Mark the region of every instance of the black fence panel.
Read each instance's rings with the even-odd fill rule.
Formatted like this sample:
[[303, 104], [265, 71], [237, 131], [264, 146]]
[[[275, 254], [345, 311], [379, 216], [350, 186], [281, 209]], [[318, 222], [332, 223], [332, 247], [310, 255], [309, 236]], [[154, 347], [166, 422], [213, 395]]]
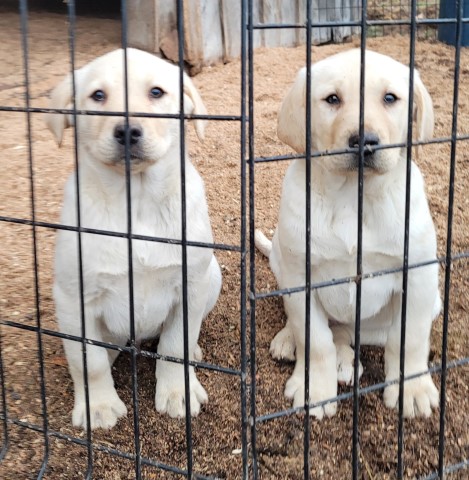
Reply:
[[[458, 425], [466, 434], [455, 439], [463, 456], [447, 458], [448, 408], [463, 421], [468, 420], [469, 401], [454, 406], [447, 378], [454, 374], [467, 389], [469, 359], [466, 332], [452, 332], [452, 306], [457, 302], [467, 314], [469, 241], [467, 226], [457, 224], [455, 196], [467, 187], [459, 176], [469, 162], [469, 117], [458, 109], [467, 92], [460, 83], [469, 74], [462, 36], [469, 23], [462, 0], [455, 1], [456, 18], [438, 18], [438, 3], [363, 0], [357, 21], [313, 22], [313, 1], [297, 2], [305, 10], [306, 24], [261, 24], [255, 19], [256, 0], [237, 0], [241, 7], [241, 56], [237, 64], [239, 81], [237, 114], [219, 107], [217, 114], [188, 113], [184, 89], [185, 4], [192, 0], [177, 0], [178, 113], [159, 114], [133, 111], [129, 108], [128, 11], [136, 6], [132, 0], [121, 0], [119, 16], [122, 32], [113, 48], [124, 48], [124, 111], [81, 110], [76, 104], [75, 70], [85, 57], [77, 47], [77, 35], [87, 35], [80, 25], [79, 1], [68, 0], [56, 19], [66, 23], [67, 38], [56, 38], [68, 51], [73, 97], [71, 105], [61, 109], [39, 106], [30, 67], [32, 44], [31, 21], [42, 14], [31, 1], [19, 0], [14, 6], [18, 24], [10, 28], [20, 35], [14, 55], [21, 60], [22, 83], [11, 88], [5, 59], [5, 89], [0, 78], [0, 91], [15, 88], [11, 96], [0, 96], [0, 118], [6, 132], [13, 116], [24, 120], [24, 130], [8, 140], [24, 148], [21, 178], [26, 178], [27, 199], [16, 196], [17, 185], [0, 176], [0, 245], [6, 259], [0, 263], [0, 414], [1, 426], [0, 478], [244, 478], [351, 478], [356, 479], [393, 478], [467, 478], [469, 465], [467, 427]], [[402, 264], [372, 271], [366, 268], [364, 234], [367, 140], [366, 103], [366, 52], [372, 39], [390, 33], [408, 38], [409, 82], [405, 142], [371, 145], [372, 152], [400, 150], [406, 166]], [[80, 129], [73, 129], [73, 146], [76, 198], [76, 225], [61, 223], [54, 217], [45, 216], [41, 196], [48, 186], [38, 183], [39, 160], [35, 148], [38, 115], [66, 114], [74, 126], [82, 116], [120, 117], [124, 124], [125, 170], [125, 230], [92, 228], [81, 221]], [[216, 242], [192, 240], [188, 234], [188, 162], [187, 122], [208, 119], [223, 143], [221, 124], [235, 125], [237, 193], [234, 243], [213, 227]], [[179, 236], [157, 237], [134, 231], [132, 205], [131, 119], [170, 119], [178, 122], [178, 169], [181, 225]], [[306, 66], [304, 97], [304, 153], [262, 150], [264, 139], [257, 125], [264, 82], [273, 81], [257, 71], [255, 34], [268, 30], [297, 29], [305, 33], [302, 57]], [[360, 50], [358, 130], [356, 142], [341, 149], [316, 150], [312, 124], [316, 121], [312, 98], [315, 82], [311, 72], [313, 57], [324, 46], [314, 46], [312, 31], [330, 25], [351, 26], [360, 34], [349, 40]], [[347, 276], [315, 281], [314, 209], [318, 208], [312, 196], [313, 162], [353, 153], [357, 159], [357, 208], [354, 271]], [[265, 183], [265, 169], [280, 169], [269, 175], [276, 176], [295, 161], [304, 162], [304, 281], [294, 285], [274, 287], [265, 280], [266, 261], [255, 248], [256, 228], [270, 224], [262, 217], [272, 204], [259, 190], [259, 171]], [[135, 246], [138, 242], [180, 247], [183, 356], [179, 358], [159, 353], [154, 343], [141, 343], [135, 316], [139, 307], [135, 292]], [[310, 401], [315, 378], [310, 366], [314, 352], [313, 298], [324, 289], [354, 284], [353, 387], [340, 388], [337, 395], [317, 402]], [[128, 287], [128, 333], [125, 345], [87, 336], [84, 240], [85, 236], [125, 240]], [[117, 424], [109, 435], [70, 427], [73, 398], [71, 378], [56, 371], [68, 367], [59, 340], [81, 344], [86, 425], [91, 425], [89, 354], [91, 347], [105, 349], [110, 357], [122, 354], [118, 368], [126, 371], [119, 389], [130, 408], [125, 427]], [[236, 272], [222, 265], [224, 279], [235, 274], [237, 305], [227, 305], [222, 294], [219, 300], [225, 312], [209, 322], [207, 343], [218, 345], [217, 334], [226, 336], [231, 330], [214, 322], [233, 322], [230, 351], [221, 351], [208, 361], [191, 357], [189, 314], [190, 254], [201, 249], [236, 258]], [[360, 382], [361, 322], [368, 300], [362, 289], [363, 282], [401, 273], [399, 378], [386, 382], [379, 374]], [[268, 350], [271, 338], [265, 341], [266, 302], [281, 302], [295, 295], [304, 295], [304, 402], [292, 408], [282, 397], [288, 364], [273, 363], [281, 390], [265, 381], [262, 350]], [[439, 237], [445, 239], [437, 258], [409, 261], [413, 156], [417, 149], [441, 148], [449, 172], [440, 209]], [[418, 42], [435, 45], [439, 25], [455, 27], [455, 43], [440, 60], [449, 66], [445, 88], [452, 91], [450, 134], [426, 140], [415, 140], [416, 124], [414, 83], [423, 58], [417, 55]], [[441, 269], [442, 313], [440, 319], [441, 347], [429, 355], [441, 358], [422, 371], [405, 375], [406, 343], [416, 341], [407, 335], [409, 274], [433, 266]], [[55, 315], [49, 293], [53, 281], [50, 263], [40, 261], [52, 235], [57, 232], [75, 232], [77, 244], [80, 336], [61, 332], [54, 322]], [[147, 372], [149, 360], [184, 366], [184, 419], [147, 418], [147, 386], [155, 387]], [[430, 374], [439, 382], [439, 408], [430, 419], [404, 419], [407, 381]], [[211, 381], [210, 398], [219, 410], [211, 422], [211, 402], [204, 408], [197, 419], [191, 418], [191, 368]], [[370, 398], [391, 385], [399, 385], [397, 415], [391, 419], [369, 413]], [[424, 470], [406, 464], [406, 443], [409, 433], [417, 438], [424, 430], [431, 443], [412, 453]], [[329, 428], [344, 443], [325, 460], [315, 446]], [[26, 283], [33, 301], [27, 315], [16, 311], [22, 299], [14, 298], [9, 284]], [[318, 422], [314, 412], [335, 405], [347, 412]], [[364, 458], [362, 444], [368, 436], [376, 435], [373, 464]], [[44, 64], [41, 96], [54, 87], [57, 80]], [[389, 449], [379, 444], [380, 430], [392, 431], [397, 445]], [[3, 171], [20, 150], [6, 145], [0, 159]], [[223, 217], [225, 204], [212, 196], [209, 213]], [[151, 456], [151, 437], [161, 435], [170, 440]], [[37, 414], [18, 407], [29, 393]], [[455, 267], [463, 278], [456, 292], [452, 285]], [[55, 172], [45, 183], [58, 184], [63, 172]], [[339, 449], [347, 460], [340, 466], [334, 457]], [[216, 423], [229, 414], [230, 430]], [[223, 174], [223, 160], [209, 167]], [[287, 91], [272, 100], [277, 110]], [[222, 402], [231, 402], [228, 414], [219, 408]], [[208, 191], [217, 175], [204, 179]], [[294, 456], [287, 442], [303, 450]], [[282, 428], [287, 441], [274, 438]], [[336, 52], [348, 49], [348, 45], [334, 46]], [[364, 430], [363, 414], [372, 428]], [[287, 73], [293, 82], [296, 70]], [[33, 383], [23, 391], [26, 381]]]

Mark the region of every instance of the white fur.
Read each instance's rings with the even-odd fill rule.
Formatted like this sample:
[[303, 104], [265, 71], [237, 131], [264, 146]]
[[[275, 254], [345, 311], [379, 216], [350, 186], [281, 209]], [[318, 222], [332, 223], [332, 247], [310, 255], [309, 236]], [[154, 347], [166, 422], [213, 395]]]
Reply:
[[[355, 154], [315, 157], [311, 161], [311, 279], [314, 284], [356, 275], [358, 195], [358, 174]], [[378, 150], [373, 154], [375, 168], [364, 169], [363, 222], [363, 273], [402, 267], [404, 246], [405, 192], [406, 168], [405, 149]], [[352, 282], [313, 290], [311, 296], [310, 402], [318, 402], [336, 396], [338, 381], [350, 384], [353, 380], [353, 349], [356, 300], [356, 284]], [[328, 58], [312, 66], [312, 151], [347, 149], [350, 135], [358, 133], [360, 50], [352, 50]], [[305, 284], [305, 160], [296, 160], [291, 164], [284, 179], [278, 224], [271, 245], [261, 232], [256, 232], [256, 245], [269, 259], [280, 288], [296, 287]], [[365, 132], [377, 133], [381, 144], [406, 143], [409, 69], [388, 57], [367, 50], [365, 78]], [[402, 273], [366, 278], [362, 283], [361, 322], [361, 343], [385, 345], [386, 381], [398, 379], [401, 321]], [[438, 315], [441, 305], [438, 287], [438, 268], [437, 264], [409, 271], [405, 355], [405, 374], [409, 375], [427, 370], [432, 320]], [[283, 296], [287, 319], [286, 325], [271, 342], [271, 353], [276, 358], [291, 358], [296, 350], [296, 367], [286, 386], [285, 395], [292, 399], [295, 407], [304, 403], [305, 293]], [[425, 194], [423, 178], [416, 164], [411, 163], [410, 242], [409, 260], [410, 264], [436, 259], [436, 235]], [[279, 114], [278, 133], [280, 138], [299, 152], [305, 151], [305, 70], [303, 68], [284, 100]], [[429, 374], [405, 382], [404, 416], [430, 416], [432, 407], [438, 406], [438, 393]], [[415, 130], [420, 141], [429, 138], [433, 130], [433, 112], [431, 100], [417, 72], [415, 72]], [[398, 384], [385, 388], [384, 399], [386, 406], [393, 408], [398, 404]], [[336, 403], [311, 409], [317, 418], [336, 413]], [[396, 93], [398, 101], [390, 105], [382, 102], [386, 93]], [[341, 105], [332, 105], [325, 100], [331, 95], [338, 95]]]
[[[132, 160], [131, 190], [132, 234], [181, 240], [181, 214], [179, 120], [129, 117], [130, 124], [141, 126], [143, 134], [135, 152], [137, 160]], [[138, 341], [160, 335], [158, 353], [183, 359], [182, 268], [181, 246], [158, 242], [132, 240], [135, 335]], [[81, 223], [82, 227], [127, 233], [127, 214], [124, 148], [114, 137], [114, 127], [123, 122], [123, 117], [89, 116], [77, 116]], [[130, 335], [128, 239], [83, 233], [82, 238], [84, 310], [87, 338], [125, 345]], [[179, 69], [143, 51], [128, 49], [129, 111], [164, 113], [177, 113], [179, 102]], [[77, 109], [124, 111], [123, 50], [117, 50], [97, 59], [75, 72]], [[188, 273], [189, 359], [202, 358], [197, 342], [202, 321], [216, 303], [221, 287], [220, 269], [211, 249], [188, 247], [187, 252]], [[56, 249], [54, 295], [59, 326], [62, 332], [81, 336], [77, 233], [58, 230]], [[92, 428], [111, 428], [128, 411], [114, 388], [111, 369], [116, 353], [101, 347], [88, 345], [86, 350]], [[155, 408], [174, 417], [185, 416], [184, 370], [181, 364], [158, 360], [156, 370]], [[191, 241], [213, 242], [202, 179], [186, 156], [187, 239]], [[87, 427], [81, 342], [65, 341], [64, 346], [75, 389], [75, 404], [72, 417], [74, 426]], [[76, 172], [66, 183], [61, 224], [76, 226]], [[184, 77], [184, 88], [187, 113], [206, 113], [202, 101], [189, 78]], [[208, 396], [190, 367], [191, 413], [196, 416]], [[52, 108], [71, 107], [71, 80], [69, 76], [52, 92]], [[48, 115], [47, 122], [60, 145], [64, 128], [71, 124], [71, 119], [59, 114]], [[90, 96], [97, 89], [106, 93], [105, 102], [96, 102]], [[165, 93], [161, 98], [151, 98], [149, 92], [154, 87], [161, 87]], [[199, 137], [203, 136], [203, 122], [198, 120], [196, 126]]]

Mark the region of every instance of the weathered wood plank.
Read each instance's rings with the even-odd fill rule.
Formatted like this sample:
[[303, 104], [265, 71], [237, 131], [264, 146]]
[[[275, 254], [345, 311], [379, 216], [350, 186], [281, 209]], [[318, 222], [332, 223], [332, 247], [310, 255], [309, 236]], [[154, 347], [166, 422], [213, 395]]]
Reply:
[[[328, 22], [328, 16], [329, 0], [313, 0], [313, 22]], [[332, 31], [330, 27], [313, 27], [312, 33], [313, 39], [313, 43], [316, 45], [326, 43], [332, 40]]]
[[[253, 4], [253, 23], [256, 24], [262, 23], [262, 0], [255, 0]], [[258, 48], [264, 44], [264, 31], [258, 29], [253, 32], [253, 48]]]
[[[224, 53], [222, 27], [220, 10], [221, 8], [219, 0], [200, 0], [200, 19], [202, 38], [202, 47], [203, 55], [202, 60], [204, 64], [208, 64], [215, 63], [223, 59]], [[190, 26], [189, 20], [184, 24]]]
[[128, 39], [129, 45], [154, 52], [159, 52], [159, 39], [158, 4], [160, 0], [134, 0], [131, 6], [129, 4], [127, 9], [128, 21]]
[[[296, 24], [296, 2], [289, 0], [279, 0], [278, 9], [279, 7], [281, 23], [284, 24]], [[296, 29], [290, 28], [284, 28], [279, 30], [280, 36], [279, 42], [279, 46], [289, 47], [297, 45], [297, 40]]]
[[202, 65], [204, 58], [204, 51], [201, 10], [200, 0], [194, 0], [190, 1], [185, 1], [183, 5], [184, 23], [184, 57], [186, 61], [192, 65]]
[[[261, 7], [261, 19], [260, 19], [263, 24], [276, 24], [281, 23], [281, 11], [279, 7], [278, 0], [259, 0]], [[276, 29], [267, 29], [263, 31], [263, 46], [270, 47], [279, 46], [280, 42], [280, 30]]]
[[239, 57], [241, 53], [241, 3], [233, 0], [221, 0], [220, 11], [223, 32], [224, 54], [223, 61], [228, 61]]
[[[306, 0], [298, 0], [295, 2], [296, 10], [296, 15], [295, 19], [296, 23], [304, 25], [306, 24]], [[296, 29], [296, 44], [299, 45], [306, 43], [306, 31], [304, 28]]]
[[[241, 50], [241, 0], [184, 0], [184, 57], [186, 62], [196, 70], [204, 65], [239, 57]], [[128, 12], [129, 24], [129, 45], [160, 53], [174, 61], [178, 61], [178, 51], [176, 2], [168, 0], [134, 0]], [[308, 0], [253, 0], [253, 24], [297, 24], [306, 25], [306, 5]], [[312, 0], [312, 23], [357, 20], [360, 15], [359, 0]], [[306, 30], [302, 28], [297, 29], [277, 28], [275, 29], [255, 29], [253, 36], [254, 49], [262, 45], [269, 47], [298, 45], [306, 42]], [[332, 26], [322, 27], [312, 26], [312, 43], [316, 45], [332, 41], [340, 42], [352, 35], [360, 32], [359, 28]]]

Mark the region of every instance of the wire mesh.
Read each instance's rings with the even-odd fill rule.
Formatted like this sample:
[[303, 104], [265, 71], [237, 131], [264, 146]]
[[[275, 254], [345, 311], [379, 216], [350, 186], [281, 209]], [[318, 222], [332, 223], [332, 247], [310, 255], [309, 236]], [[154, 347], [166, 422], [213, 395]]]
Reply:
[[[326, 21], [317, 21], [314, 13], [320, 10], [309, 1], [304, 2], [305, 24], [265, 24], [257, 22], [254, 15], [256, 0], [241, 0], [241, 21], [240, 102], [238, 115], [190, 115], [185, 113], [183, 85], [184, 59], [184, 5], [191, 0], [177, 0], [178, 63], [180, 70], [179, 113], [174, 115], [155, 115], [132, 111], [132, 117], [172, 118], [179, 121], [180, 142], [179, 149], [181, 184], [181, 238], [162, 238], [137, 234], [132, 230], [128, 87], [127, 56], [124, 62], [125, 112], [78, 111], [75, 101], [76, 86], [73, 80], [73, 105], [69, 110], [32, 107], [30, 100], [28, 25], [30, 14], [28, 0], [20, 0], [18, 4], [20, 20], [24, 81], [24, 103], [22, 107], [1, 104], [0, 111], [25, 115], [30, 189], [30, 216], [24, 219], [8, 213], [0, 217], [0, 222], [31, 230], [35, 303], [34, 325], [9, 320], [2, 312], [1, 328], [34, 333], [37, 341], [37, 356], [33, 367], [38, 371], [42, 423], [34, 423], [16, 417], [8, 408], [9, 379], [5, 371], [5, 342], [0, 334], [0, 362], [2, 441], [0, 459], [4, 459], [11, 447], [10, 430], [14, 427], [42, 434], [44, 451], [39, 471], [30, 473], [36, 478], [53, 478], [48, 475], [50, 442], [55, 438], [82, 447], [86, 450], [86, 471], [76, 473], [76, 478], [93, 478], [97, 454], [124, 459], [133, 463], [133, 478], [145, 478], [144, 467], [188, 478], [221, 478], [214, 472], [199, 472], [194, 466], [194, 437], [191, 416], [189, 367], [239, 379], [239, 424], [241, 443], [241, 463], [238, 478], [262, 478], [264, 464], [259, 460], [258, 429], [269, 422], [297, 414], [303, 415], [303, 449], [301, 478], [310, 479], [315, 453], [311, 448], [311, 408], [352, 400], [353, 416], [351, 438], [351, 475], [353, 479], [363, 478], [365, 466], [360, 457], [360, 425], [361, 399], [392, 384], [399, 384], [399, 411], [397, 429], [397, 467], [393, 475], [400, 479], [406, 476], [404, 461], [405, 427], [403, 405], [406, 381], [428, 374], [438, 375], [441, 379], [438, 442], [438, 469], [424, 479], [441, 478], [455, 472], [464, 475], [469, 459], [451, 464], [445, 463], [445, 412], [447, 397], [447, 373], [468, 366], [467, 354], [456, 360], [447, 359], [450, 318], [452, 265], [469, 257], [469, 251], [454, 252], [452, 239], [457, 151], [469, 137], [458, 129], [458, 102], [463, 28], [468, 24], [462, 1], [457, 2], [457, 19], [438, 20], [439, 2], [363, 1], [349, 19], [343, 20], [336, 8], [324, 7], [329, 13]], [[400, 147], [406, 150], [407, 171], [403, 266], [368, 273], [363, 270], [363, 174], [365, 115], [364, 94], [360, 94], [359, 145], [357, 241], [356, 274], [315, 284], [311, 276], [311, 259], [312, 237], [311, 212], [315, 207], [311, 200], [311, 163], [315, 158], [346, 153], [351, 150], [312, 152], [311, 70], [314, 30], [330, 27], [348, 26], [361, 37], [360, 92], [365, 88], [365, 51], [369, 37], [398, 33], [410, 37], [408, 61], [410, 72], [407, 140], [404, 144], [381, 145], [375, 150]], [[58, 113], [71, 115], [75, 121], [79, 115], [122, 116], [126, 126], [126, 232], [87, 228], [80, 223], [80, 193], [77, 194], [77, 226], [72, 226], [37, 220], [31, 115]], [[87, 347], [92, 345], [125, 354], [130, 358], [133, 433], [132, 446], [99, 442], [88, 427], [82, 436], [58, 431], [50, 427], [46, 375], [44, 339], [50, 337], [81, 343], [86, 405], [86, 423], [90, 426], [90, 405], [87, 368]], [[185, 122], [194, 119], [239, 123], [240, 152], [239, 171], [241, 186], [239, 194], [240, 214], [239, 242], [235, 244], [195, 242], [187, 239], [186, 222]], [[291, 28], [305, 30], [306, 98], [306, 154], [256, 156], [255, 36], [259, 31]], [[256, 282], [257, 266], [254, 238], [256, 226], [256, 169], [264, 165], [302, 159], [306, 161], [305, 264], [304, 284], [289, 288], [259, 290]], [[189, 359], [188, 319], [188, 246], [228, 252], [239, 255], [240, 280], [240, 322], [239, 369]], [[305, 366], [304, 405], [271, 412], [258, 412], [257, 356], [259, 345], [257, 330], [259, 324], [258, 303], [265, 299], [286, 297], [298, 293], [305, 294]], [[133, 246], [136, 241], [155, 242], [180, 246], [182, 262], [181, 274], [184, 345], [182, 358], [169, 357], [139, 346], [135, 329], [134, 308]], [[315, 377], [310, 370], [311, 298], [317, 290], [351, 282], [356, 282], [354, 384], [351, 391], [311, 404], [309, 388]], [[87, 234], [126, 239], [127, 243], [129, 294], [129, 342], [124, 346], [89, 338], [86, 331], [82, 249], [81, 238]], [[148, 358], [180, 364], [184, 369], [185, 410], [184, 431], [184, 468], [142, 455], [139, 385], [143, 380], [137, 371], [139, 358]], [[402, 272], [403, 284], [399, 379], [361, 387], [359, 379], [360, 326], [363, 280], [392, 274]], [[444, 256], [415, 263], [408, 262], [412, 150], [422, 145], [450, 144], [450, 170], [448, 192], [446, 251]], [[438, 23], [454, 22], [456, 33], [454, 56], [452, 122], [451, 135], [423, 142], [413, 141], [413, 80], [417, 40], [435, 39]], [[45, 328], [42, 323], [41, 295], [37, 232], [42, 229], [73, 231], [78, 238], [81, 337]], [[436, 264], [444, 267], [444, 296], [441, 362], [415, 374], [405, 376], [406, 313], [409, 271]], [[67, 4], [68, 40], [71, 73], [76, 69], [76, 2], [69, 0]], [[122, 35], [121, 44], [126, 53], [129, 2], [121, 0]], [[80, 131], [74, 129], [75, 168], [78, 172]], [[270, 472], [271, 478], [285, 478], [283, 472]], [[76, 176], [76, 191], [80, 192], [80, 177]]]

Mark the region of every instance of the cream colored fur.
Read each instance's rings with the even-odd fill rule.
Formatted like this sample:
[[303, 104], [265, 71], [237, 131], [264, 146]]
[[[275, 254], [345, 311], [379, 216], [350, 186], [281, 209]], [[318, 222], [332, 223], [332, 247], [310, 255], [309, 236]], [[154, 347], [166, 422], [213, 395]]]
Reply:
[[[125, 144], [120, 143], [115, 129], [126, 125], [122, 116], [77, 115], [78, 155], [79, 171], [73, 173], [66, 184], [61, 224], [77, 227], [77, 202], [76, 177], [79, 173], [81, 227], [124, 233], [128, 232], [125, 163]], [[179, 119], [133, 117], [129, 116], [129, 126], [140, 133], [129, 147], [132, 227], [133, 234], [181, 240], [181, 223], [180, 124]], [[158, 354], [183, 359], [182, 249], [180, 245], [150, 241], [132, 240], [135, 333], [137, 341], [159, 336]], [[84, 311], [87, 338], [124, 345], [130, 337], [130, 309], [128, 265], [128, 239], [83, 233], [82, 242]], [[128, 99], [130, 112], [177, 114], [179, 110], [179, 68], [142, 51], [128, 48]], [[116, 50], [97, 59], [75, 72], [76, 109], [125, 112], [123, 50]], [[197, 343], [202, 320], [214, 306], [220, 291], [222, 275], [211, 248], [188, 247], [187, 252], [188, 276], [188, 293], [189, 359], [199, 358], [201, 353]], [[59, 230], [57, 234], [54, 293], [57, 317], [61, 332], [81, 336], [81, 317], [77, 233]], [[93, 345], [86, 345], [91, 428], [111, 428], [127, 411], [114, 386], [111, 370], [117, 352]], [[189, 241], [212, 242], [212, 234], [202, 179], [186, 155], [186, 179], [187, 237]], [[155, 404], [157, 410], [173, 417], [185, 416], [184, 370], [181, 364], [157, 360]], [[86, 428], [86, 417], [82, 347], [81, 342], [65, 341], [64, 346], [75, 389], [75, 402], [72, 418], [74, 426]], [[206, 110], [200, 96], [189, 78], [184, 75], [184, 105], [186, 113], [205, 114]], [[51, 107], [61, 109], [72, 108], [72, 83], [70, 75], [51, 94]], [[191, 413], [196, 416], [207, 399], [207, 394], [190, 366]], [[72, 115], [48, 114], [47, 123], [60, 146], [65, 128], [73, 123]], [[194, 120], [197, 133], [203, 139], [204, 120]], [[155, 86], [164, 93], [158, 98], [151, 94]], [[104, 93], [104, 100], [100, 100], [96, 92]]]
[[[356, 275], [357, 256], [358, 153], [314, 157], [311, 162], [311, 279], [313, 284]], [[363, 273], [403, 267], [406, 184], [406, 148], [379, 149], [367, 156], [364, 170], [363, 217]], [[311, 296], [310, 403], [320, 402], [336, 396], [338, 382], [353, 383], [353, 350], [356, 300], [356, 284], [352, 282], [313, 290]], [[347, 149], [353, 137], [359, 133], [360, 87], [360, 50], [351, 50], [322, 60], [311, 67], [311, 135], [313, 153]], [[256, 245], [269, 259], [280, 288], [298, 287], [305, 284], [305, 160], [296, 160], [290, 166], [284, 179], [278, 224], [271, 243], [260, 231], [256, 231]], [[409, 68], [390, 58], [371, 51], [366, 51], [364, 125], [365, 133], [379, 139], [379, 145], [406, 143], [408, 122]], [[402, 273], [395, 273], [362, 280], [361, 304], [361, 343], [385, 345], [385, 377], [387, 381], [398, 379], [401, 323]], [[405, 375], [423, 372], [427, 369], [432, 321], [439, 313], [441, 304], [438, 287], [438, 264], [411, 269], [408, 276], [405, 357]], [[304, 404], [305, 293], [283, 296], [288, 322], [272, 341], [271, 352], [274, 358], [296, 359], [296, 365], [284, 392], [296, 407]], [[409, 264], [436, 259], [436, 236], [424, 189], [424, 181], [417, 164], [411, 163], [410, 229]], [[278, 117], [278, 137], [298, 152], [305, 152], [306, 69], [302, 68], [283, 102]], [[411, 417], [416, 415], [429, 416], [432, 408], [438, 405], [438, 392], [430, 376], [426, 375], [404, 382], [404, 416]], [[433, 132], [433, 114], [432, 101], [417, 72], [414, 74], [414, 129], [417, 140], [428, 140]], [[397, 384], [384, 389], [384, 403], [391, 408], [397, 407], [399, 388]], [[312, 408], [312, 414], [319, 418], [336, 413], [336, 402]], [[396, 101], [386, 103], [385, 98], [389, 94], [395, 95]], [[373, 146], [367, 145], [364, 150], [373, 151]]]

